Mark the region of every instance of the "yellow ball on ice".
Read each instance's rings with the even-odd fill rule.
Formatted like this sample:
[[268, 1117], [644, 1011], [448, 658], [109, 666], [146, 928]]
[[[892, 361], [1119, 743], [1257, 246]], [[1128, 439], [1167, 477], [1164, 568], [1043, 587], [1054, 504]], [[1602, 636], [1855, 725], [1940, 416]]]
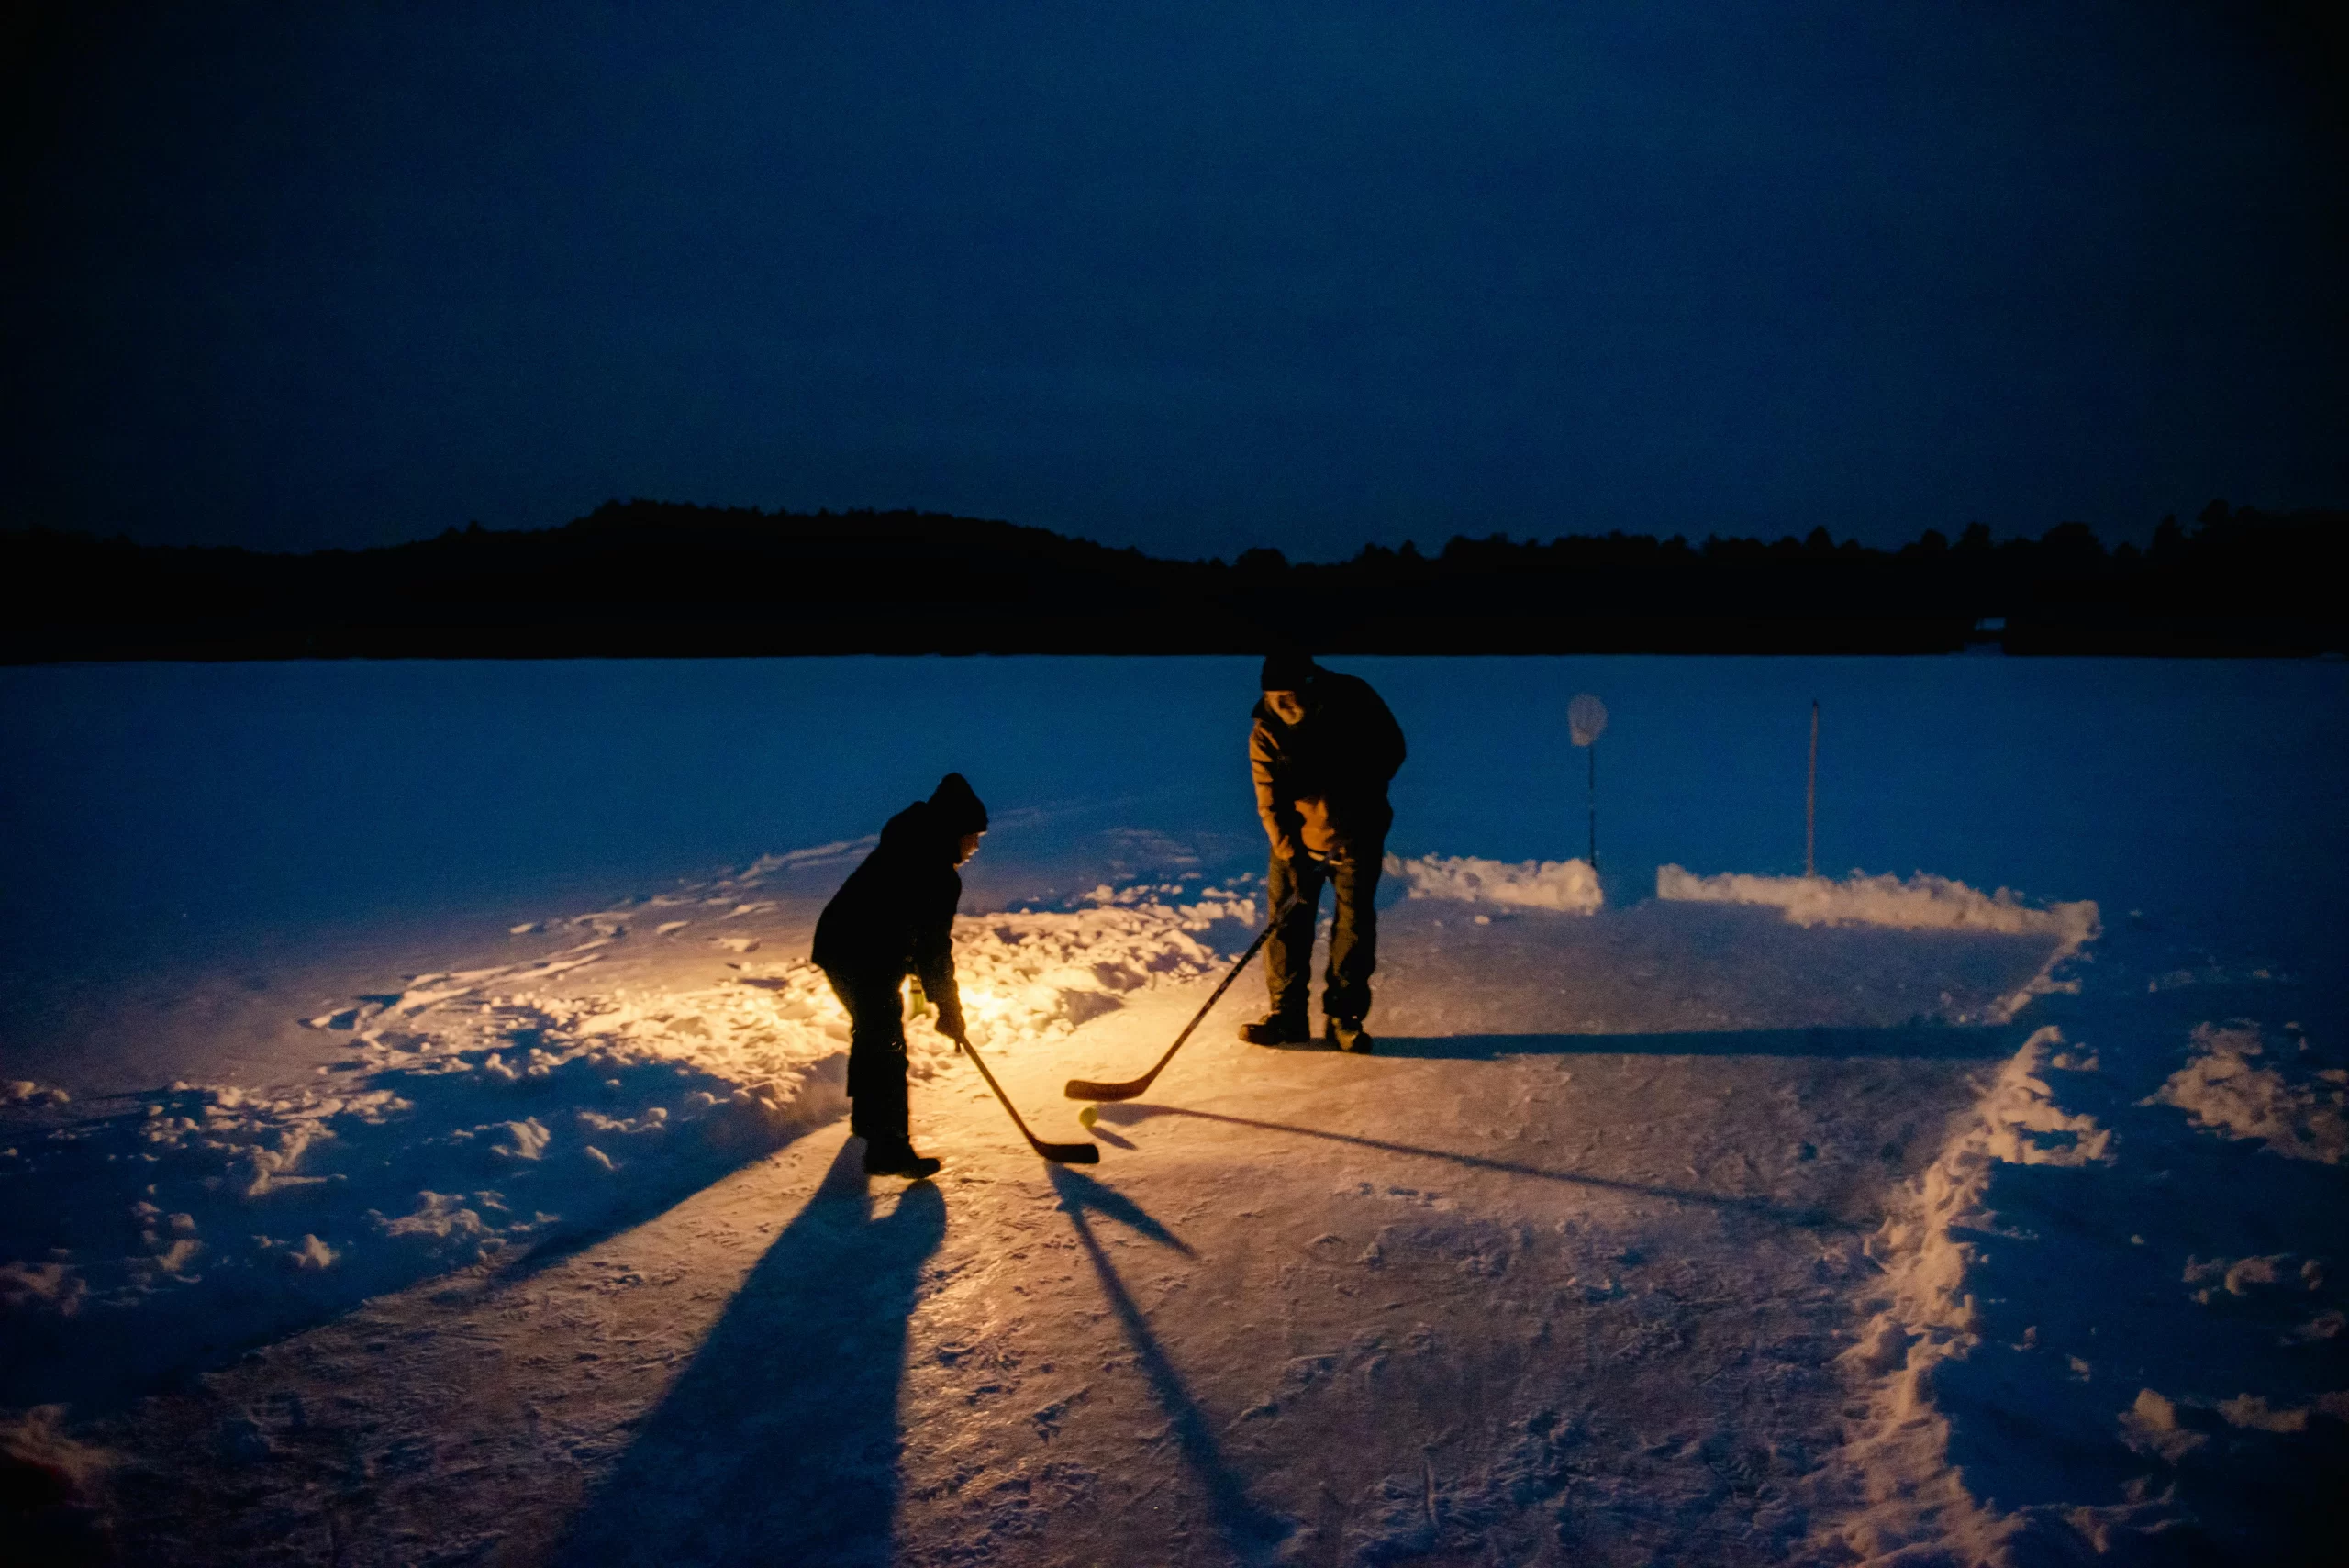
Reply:
[[1098, 1107], [1095, 1106], [1088, 1106], [1080, 1111], [1077, 1120], [1083, 1128], [1089, 1129], [1095, 1126], [1098, 1117]]

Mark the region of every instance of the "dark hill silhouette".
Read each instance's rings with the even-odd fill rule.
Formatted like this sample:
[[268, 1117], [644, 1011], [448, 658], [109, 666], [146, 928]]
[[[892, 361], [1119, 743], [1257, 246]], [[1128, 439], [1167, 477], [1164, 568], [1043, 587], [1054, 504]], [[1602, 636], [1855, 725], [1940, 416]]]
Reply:
[[1456, 537], [1435, 556], [1371, 546], [1343, 563], [1290, 563], [1276, 550], [1252, 550], [1232, 562], [1170, 562], [1000, 521], [909, 512], [767, 513], [640, 500], [608, 504], [562, 528], [525, 533], [454, 528], [433, 539], [380, 549], [287, 556], [231, 549], [142, 546], [36, 528], [0, 535], [8, 617], [0, 656], [17, 662], [72, 659], [792, 654], [875, 652], [1250, 652], [1283, 632], [1332, 652], [1934, 652], [1995, 640], [2013, 653], [2308, 654], [2349, 647], [2342, 591], [2349, 513], [2270, 515], [2212, 502], [2191, 530], [2165, 518], [2149, 550], [2107, 550], [2085, 524], [2061, 523], [2039, 539], [1995, 542], [1978, 523], [1953, 542], [1933, 530], [1895, 551], [1835, 541], [1820, 528], [1803, 539], [1665, 539], [1618, 533], [1534, 541]]

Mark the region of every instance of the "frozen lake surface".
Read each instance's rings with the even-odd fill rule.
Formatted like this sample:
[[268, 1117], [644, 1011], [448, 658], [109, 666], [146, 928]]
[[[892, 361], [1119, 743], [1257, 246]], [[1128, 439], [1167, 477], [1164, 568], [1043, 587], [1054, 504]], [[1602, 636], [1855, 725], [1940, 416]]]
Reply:
[[[95, 1084], [127, 1062], [94, 1036], [127, 983], [170, 974], [156, 998], [265, 987], [352, 944], [373, 957], [389, 939], [437, 949], [486, 936], [566, 902], [596, 905], [780, 851], [856, 838], [950, 767], [973, 776], [999, 824], [971, 879], [977, 900], [1001, 902], [1152, 869], [1149, 834], [1165, 835], [1219, 873], [1262, 868], [1241, 751], [1255, 672], [1247, 659], [856, 659], [838, 661], [121, 665], [0, 670], [0, 806], [12, 867], [0, 887], [0, 1045], [20, 1076]], [[1383, 691], [1409, 735], [1413, 757], [1397, 784], [1397, 851], [1559, 860], [1584, 851], [1583, 760], [1566, 738], [1566, 699], [1592, 690], [1614, 715], [1600, 746], [1600, 865], [1612, 901], [1646, 897], [1664, 862], [1698, 872], [1799, 873], [1808, 704], [1822, 703], [1819, 869], [1932, 873], [2053, 899], [2082, 898], [2243, 957], [2302, 969], [2339, 951], [2338, 880], [2349, 855], [2349, 817], [2338, 808], [2349, 745], [2349, 665], [2288, 662], [1955, 660], [1338, 660]]]
[[[1242, 752], [1254, 662], [1234, 659], [99, 666], [0, 671], [6, 951], [0, 973], [0, 1327], [11, 1342], [0, 1407], [67, 1406], [6, 1429], [73, 1473], [151, 1562], [254, 1561], [263, 1540], [362, 1561], [753, 1561], [795, 1540], [806, 1560], [1984, 1562], [2095, 1550], [2120, 1561], [2292, 1561], [2349, 1435], [2342, 881], [2349, 863], [2349, 665], [1954, 660], [1354, 660], [1406, 728], [1374, 1061], [1233, 1046], [1252, 978], [1152, 1098], [1103, 1118], [1099, 1176], [1041, 1173], [958, 1060], [918, 1047], [916, 1130], [950, 1157], [938, 1187], [869, 1194], [842, 1173], [837, 1010], [802, 959], [811, 917], [885, 815], [960, 769], [995, 814], [956, 940], [996, 1064], [1048, 1137], [1078, 1136], [1058, 1082], [1147, 1060], [1258, 920], [1262, 858]], [[1564, 717], [1576, 691], [1602, 695], [1597, 908], [1508, 891], [1502, 864], [1584, 853], [1584, 771]], [[1811, 700], [1821, 704], [1818, 882], [1799, 879]], [[862, 1348], [834, 1360], [760, 1351], [794, 1336]], [[865, 1278], [875, 1316], [842, 1315], [838, 1278]]]

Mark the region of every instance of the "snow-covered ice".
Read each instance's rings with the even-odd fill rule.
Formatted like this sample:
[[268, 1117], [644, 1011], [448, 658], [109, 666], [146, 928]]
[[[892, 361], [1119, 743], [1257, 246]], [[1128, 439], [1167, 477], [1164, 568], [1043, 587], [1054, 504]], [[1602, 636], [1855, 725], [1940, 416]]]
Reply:
[[[1131, 1073], [1163, 1050], [1261, 918], [1260, 851], [1237, 758], [1245, 662], [845, 661], [835, 666], [546, 667], [536, 674], [351, 666], [341, 716], [435, 741], [436, 778], [528, 758], [532, 784], [382, 818], [364, 917], [317, 912], [354, 886], [337, 731], [272, 768], [317, 797], [284, 816], [301, 855], [237, 840], [261, 694], [327, 692], [335, 672], [5, 672], [17, 729], [69, 754], [12, 763], [11, 830], [55, 837], [6, 896], [18, 944], [0, 1040], [0, 1444], [72, 1495], [37, 1521], [61, 1553], [112, 1529], [129, 1562], [1949, 1562], [2314, 1561], [2349, 1429], [2340, 917], [2310, 891], [2339, 884], [2344, 672], [2330, 666], [2015, 665], [1995, 662], [1361, 661], [1412, 733], [1383, 914], [1378, 1056], [1243, 1048], [1229, 1027], [1260, 1001], [1249, 978], [1144, 1100], [1100, 1107], [1095, 1169], [1041, 1167], [963, 1060], [915, 1025], [916, 1135], [950, 1162], [936, 1184], [863, 1183], [841, 1119], [844, 1019], [804, 953], [813, 916], [887, 809], [973, 754], [1004, 759], [955, 942], [979, 1045], [1043, 1137], [1081, 1137], [1063, 1080]], [[1580, 781], [1562, 729], [1493, 740], [1498, 717], [1586, 688], [1609, 695], [1604, 880], [1577, 858]], [[1879, 774], [1822, 796], [1870, 872], [1799, 878], [1800, 743], [1812, 689], [1824, 687], [1828, 766]], [[190, 690], [237, 702], [186, 735], [171, 806], [144, 820], [91, 700], [152, 728], [182, 721]], [[772, 752], [721, 722], [751, 686], [785, 708]], [[1791, 764], [1740, 730], [1756, 705], [1786, 707]], [[116, 898], [99, 869], [138, 863], [173, 900]], [[1150, 691], [1148, 748], [1105, 713]], [[194, 797], [228, 841], [181, 842]], [[745, 812], [747, 745], [768, 795]]]

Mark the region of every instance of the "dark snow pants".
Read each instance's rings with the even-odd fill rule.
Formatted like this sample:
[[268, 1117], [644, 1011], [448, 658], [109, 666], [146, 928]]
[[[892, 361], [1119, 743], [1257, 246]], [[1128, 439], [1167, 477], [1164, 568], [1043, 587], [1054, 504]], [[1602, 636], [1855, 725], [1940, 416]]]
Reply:
[[880, 973], [859, 974], [826, 970], [827, 979], [851, 1017], [851, 1040], [846, 1089], [852, 1099], [852, 1131], [877, 1148], [909, 1141], [907, 1046], [903, 1018], [902, 976]]
[[1370, 984], [1376, 963], [1376, 917], [1374, 902], [1383, 862], [1383, 842], [1367, 846], [1349, 859], [1327, 862], [1301, 855], [1293, 860], [1272, 856], [1267, 880], [1268, 899], [1275, 911], [1295, 893], [1297, 899], [1265, 946], [1265, 969], [1272, 1009], [1301, 1021], [1307, 1018], [1312, 950], [1321, 892], [1325, 883], [1334, 887], [1334, 919], [1321, 992], [1324, 1016], [1361, 1023], [1372, 1005]]

